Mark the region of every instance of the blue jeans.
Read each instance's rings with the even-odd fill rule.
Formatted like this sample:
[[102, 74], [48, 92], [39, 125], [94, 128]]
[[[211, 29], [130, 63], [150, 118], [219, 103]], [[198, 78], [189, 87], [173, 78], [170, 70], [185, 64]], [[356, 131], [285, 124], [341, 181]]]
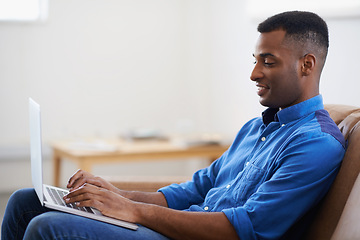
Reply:
[[150, 229], [140, 225], [137, 231], [131, 230], [113, 225], [82, 217], [52, 210], [46, 208], [41, 205], [35, 193], [34, 189], [22, 189], [15, 192], [10, 198], [7, 205], [1, 229], [1, 240], [13, 240], [17, 239], [36, 240], [44, 239], [61, 240], [89, 239], [93, 240], [98, 239], [105, 239], [109, 240], [116, 239], [149, 239], [168, 240], [168, 238]]

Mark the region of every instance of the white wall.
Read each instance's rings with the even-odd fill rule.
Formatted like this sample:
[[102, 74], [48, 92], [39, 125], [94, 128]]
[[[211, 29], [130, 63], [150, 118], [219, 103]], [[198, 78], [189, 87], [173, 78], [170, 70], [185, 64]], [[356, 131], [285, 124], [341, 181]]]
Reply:
[[[183, 122], [191, 122], [191, 130], [198, 132], [217, 132], [232, 138], [236, 132], [248, 119], [259, 115], [263, 109], [258, 103], [254, 85], [249, 79], [253, 59], [252, 54], [257, 36], [256, 27], [258, 22], [251, 19], [245, 10], [245, 0], [50, 0], [48, 21], [41, 23], [0, 23], [0, 110], [1, 114], [0, 135], [0, 150], [17, 149], [28, 145], [28, 121], [27, 100], [30, 95], [42, 105], [43, 137], [46, 142], [64, 138], [91, 136], [114, 137], [129, 129], [140, 127], [160, 129], [165, 132], [179, 132]], [[357, 93], [360, 83], [357, 68], [357, 58], [360, 53], [360, 18], [329, 19], [330, 50], [321, 85], [325, 103], [340, 103], [360, 106], [360, 99]], [[0, 175], [7, 179], [15, 176], [2, 165], [10, 161], [4, 154], [0, 157]]]

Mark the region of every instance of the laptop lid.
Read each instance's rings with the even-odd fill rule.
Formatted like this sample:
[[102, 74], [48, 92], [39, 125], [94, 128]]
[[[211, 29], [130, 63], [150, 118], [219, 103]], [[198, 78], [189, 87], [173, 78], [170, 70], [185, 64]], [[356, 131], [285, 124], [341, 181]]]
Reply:
[[42, 205], [44, 204], [43, 189], [42, 163], [42, 154], [41, 127], [40, 106], [31, 98], [29, 98], [29, 112], [30, 134], [30, 142], [31, 164], [31, 169], [32, 183], [34, 187], [40, 201]]

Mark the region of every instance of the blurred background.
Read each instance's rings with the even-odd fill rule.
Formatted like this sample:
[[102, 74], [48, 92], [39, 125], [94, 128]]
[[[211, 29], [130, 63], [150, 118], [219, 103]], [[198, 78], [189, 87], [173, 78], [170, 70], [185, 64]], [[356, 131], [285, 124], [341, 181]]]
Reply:
[[[28, 98], [31, 97], [41, 105], [44, 148], [44, 168], [50, 171], [44, 175], [46, 182], [51, 184], [52, 154], [49, 144], [57, 140], [94, 137], [99, 138], [116, 138], [133, 129], [152, 129], [165, 134], [208, 133], [221, 135], [224, 140], [230, 142], [243, 124], [251, 118], [259, 116], [264, 109], [258, 102], [255, 84], [248, 80], [254, 63], [252, 55], [258, 34], [256, 28], [258, 23], [274, 13], [294, 9], [315, 11], [327, 21], [330, 34], [330, 46], [328, 58], [322, 77], [321, 90], [325, 103], [333, 103], [360, 106], [358, 90], [360, 83], [357, 60], [360, 53], [360, 4], [353, 0], [335, 1], [308, 1], [300, 6], [293, 5], [292, 1], [272, 1], [270, 5], [262, 0], [92, 0], [42, 0], [42, 18], [34, 21], [0, 21], [0, 179], [1, 213], [10, 193], [19, 187], [31, 187], [29, 150]], [[185, 175], [207, 165], [201, 158], [191, 161], [116, 164], [94, 168], [95, 174], [124, 175], [157, 175], [165, 173], [169, 175]], [[66, 163], [62, 176], [63, 182], [76, 170], [76, 166]]]

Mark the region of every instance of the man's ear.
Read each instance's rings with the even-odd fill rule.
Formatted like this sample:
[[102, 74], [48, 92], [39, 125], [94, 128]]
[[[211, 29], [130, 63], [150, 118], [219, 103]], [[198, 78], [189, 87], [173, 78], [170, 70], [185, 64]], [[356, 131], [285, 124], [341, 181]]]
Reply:
[[302, 62], [301, 71], [304, 76], [307, 76], [311, 74], [314, 70], [316, 62], [316, 58], [314, 54], [309, 53], [304, 56]]

